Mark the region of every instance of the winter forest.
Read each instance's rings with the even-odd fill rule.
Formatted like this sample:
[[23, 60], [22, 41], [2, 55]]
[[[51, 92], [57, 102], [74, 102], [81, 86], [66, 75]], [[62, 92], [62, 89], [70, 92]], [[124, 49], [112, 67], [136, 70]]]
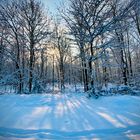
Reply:
[[140, 5], [140, 0], [65, 0], [56, 1], [55, 14], [49, 8], [50, 0], [0, 0], [0, 118], [2, 118], [0, 122], [0, 140], [41, 140], [52, 139], [92, 140], [97, 139], [102, 140], [129, 139], [140, 140], [140, 96]]
[[112, 83], [116, 85], [124, 85], [139, 88], [140, 80], [140, 16], [139, 12], [140, 8], [139, 1], [133, 0], [129, 1], [121, 0], [71, 0], [68, 8], [66, 9], [58, 7], [58, 12], [60, 15], [56, 17], [51, 17], [50, 13], [43, 9], [42, 3], [33, 0], [17, 1], [1, 1], [0, 10], [0, 55], [0, 85], [6, 88], [14, 90], [17, 93], [27, 93], [44, 92], [48, 86], [57, 87], [61, 90], [65, 90], [65, 85], [71, 85], [75, 86], [79, 84], [83, 86], [85, 92], [89, 91], [95, 95], [95, 89], [99, 90], [103, 87], [107, 87], [108, 83]]

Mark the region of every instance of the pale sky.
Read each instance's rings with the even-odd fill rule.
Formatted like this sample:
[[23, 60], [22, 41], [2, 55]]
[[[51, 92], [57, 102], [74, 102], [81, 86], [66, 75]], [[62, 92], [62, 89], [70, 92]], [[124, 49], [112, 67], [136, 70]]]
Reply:
[[49, 11], [53, 13], [53, 14], [57, 14], [57, 6], [61, 5], [60, 4], [60, 3], [65, 2], [65, 4], [67, 0], [40, 0], [44, 5], [44, 6], [49, 8]]

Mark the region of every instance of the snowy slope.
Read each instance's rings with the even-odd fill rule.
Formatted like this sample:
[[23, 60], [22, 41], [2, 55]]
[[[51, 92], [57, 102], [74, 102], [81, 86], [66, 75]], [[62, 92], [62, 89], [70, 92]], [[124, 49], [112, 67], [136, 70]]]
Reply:
[[99, 140], [114, 140], [118, 139], [123, 140], [131, 139], [140, 140], [140, 97], [132, 96], [122, 96], [102, 97], [98, 99], [88, 99], [82, 94], [59, 94], [57, 95], [0, 95], [0, 140], [41, 140], [52, 139], [56, 140], [58, 139], [63, 140], [67, 139], [74, 140], [88, 140], [92, 139]]

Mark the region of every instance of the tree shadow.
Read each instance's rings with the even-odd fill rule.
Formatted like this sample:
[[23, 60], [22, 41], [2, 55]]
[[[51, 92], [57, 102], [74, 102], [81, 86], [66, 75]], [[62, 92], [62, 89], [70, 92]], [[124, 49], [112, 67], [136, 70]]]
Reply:
[[[118, 107], [118, 105], [111, 106], [111, 103], [105, 104], [107, 103], [103, 100], [102, 105], [99, 100], [90, 100], [82, 96], [68, 96], [65, 94], [59, 95], [32, 96], [32, 97], [28, 96], [24, 98], [22, 96], [8, 108], [9, 110], [9, 116], [4, 116], [7, 114], [0, 114], [0, 116], [6, 117], [1, 120], [0, 136], [7, 137], [24, 138], [55, 139], [67, 139], [65, 138], [74, 139], [90, 139], [95, 138], [102, 139], [106, 138], [111, 139], [117, 138], [127, 139], [131, 136], [128, 134], [136, 134], [136, 135], [140, 134], [140, 127], [139, 129], [140, 121], [140, 114], [137, 109], [128, 110], [125, 104], [125, 106]], [[6, 128], [6, 124], [9, 124], [8, 128]]]

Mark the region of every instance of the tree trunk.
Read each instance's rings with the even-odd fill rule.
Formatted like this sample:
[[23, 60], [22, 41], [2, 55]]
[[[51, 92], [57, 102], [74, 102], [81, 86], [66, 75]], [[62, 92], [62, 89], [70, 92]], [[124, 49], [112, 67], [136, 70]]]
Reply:
[[17, 50], [16, 55], [17, 55], [16, 58], [17, 56], [16, 60], [16, 64], [17, 76], [19, 80], [18, 85], [18, 91], [20, 94], [23, 90], [23, 88], [22, 84], [23, 86], [22, 81], [22, 72], [20, 66], [20, 46], [18, 38], [17, 31], [15, 32], [16, 46], [16, 50], [17, 48], [16, 52]]
[[[3, 61], [4, 53], [3, 55], [4, 51], [3, 41], [3, 37], [1, 37], [0, 44], [0, 80], [1, 78], [1, 73], [3, 65]], [[3, 35], [3, 32], [2, 33]]]
[[88, 82], [88, 73], [87, 66], [86, 62], [82, 60], [82, 68], [83, 80], [84, 86], [84, 90], [86, 93], [89, 89]]
[[[34, 61], [34, 45], [33, 40], [31, 37], [30, 51], [30, 58], [29, 71], [29, 92], [31, 93], [32, 92], [33, 78], [33, 69], [34, 63], [33, 65]], [[32, 37], [33, 37], [33, 36], [32, 35]]]
[[40, 78], [43, 78], [44, 74], [44, 50], [42, 48], [41, 53], [41, 65]]
[[127, 47], [128, 57], [129, 64], [130, 76], [132, 77], [133, 76], [132, 63], [131, 55], [130, 51], [130, 47], [129, 34], [127, 30], [127, 36], [128, 48]]
[[129, 84], [126, 82], [128, 82], [127, 77], [127, 68], [126, 63], [124, 59], [124, 53], [122, 48], [119, 49], [121, 49], [120, 54], [121, 52], [121, 66], [123, 77], [123, 81], [124, 85], [125, 85]]
[[63, 58], [64, 57], [60, 56], [60, 80], [61, 86], [61, 90], [65, 89], [64, 78], [64, 67]]
[[88, 82], [89, 82], [88, 72], [87, 65], [86, 61], [85, 54], [83, 46], [83, 44], [81, 44], [80, 51], [81, 55], [82, 69], [83, 80], [84, 86], [84, 92], [87, 92], [89, 90], [89, 86]]
[[94, 79], [93, 75], [92, 71], [93, 71], [92, 63], [92, 59], [94, 55], [93, 50], [93, 42], [92, 44], [93, 40], [90, 44], [90, 56], [91, 54], [89, 61], [89, 67], [90, 81], [90, 91], [91, 89], [94, 95], [95, 90], [94, 92], [94, 87], [95, 89], [94, 84], [93, 77]]

